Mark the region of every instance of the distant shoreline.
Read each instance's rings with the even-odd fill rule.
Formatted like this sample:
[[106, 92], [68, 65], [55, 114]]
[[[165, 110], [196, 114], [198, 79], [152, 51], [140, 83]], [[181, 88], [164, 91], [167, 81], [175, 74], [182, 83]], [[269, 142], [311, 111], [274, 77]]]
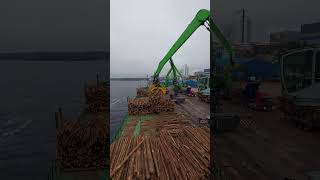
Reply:
[[146, 81], [149, 79], [145, 78], [110, 78], [111, 81]]
[[0, 53], [0, 61], [7, 60], [11, 60], [30, 61], [90, 61], [105, 60], [109, 59], [109, 54], [108, 52], [100, 51], [89, 51], [85, 52], [86, 51], [82, 52], [25, 52], [5, 53]]

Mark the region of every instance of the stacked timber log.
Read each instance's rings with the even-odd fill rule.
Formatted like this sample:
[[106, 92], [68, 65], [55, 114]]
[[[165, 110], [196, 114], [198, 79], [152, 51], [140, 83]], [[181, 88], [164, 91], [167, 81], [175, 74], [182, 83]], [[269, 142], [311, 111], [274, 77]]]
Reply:
[[137, 137], [131, 136], [124, 136], [113, 143], [110, 148], [111, 160], [110, 168], [111, 170], [110, 176], [114, 179], [194, 179], [207, 179], [208, 170], [210, 158], [209, 151], [209, 132], [208, 128], [196, 128], [189, 126], [182, 127], [177, 127], [173, 129], [162, 129], [157, 136], [153, 135], [141, 135]]
[[131, 115], [141, 115], [157, 113], [164, 112], [173, 112], [175, 107], [175, 103], [168, 98], [164, 97], [158, 93], [153, 93], [155, 94], [151, 94], [147, 97], [141, 97], [133, 99], [128, 100], [128, 114]]
[[109, 89], [107, 83], [101, 83], [99, 82], [98, 84], [89, 86], [90, 85], [85, 85], [85, 99], [87, 106], [87, 110], [90, 112], [106, 112], [107, 110], [108, 103], [107, 101], [107, 97], [109, 97]]
[[61, 165], [63, 169], [88, 168], [105, 168], [107, 165], [107, 150], [108, 144], [107, 125], [107, 121], [103, 118], [96, 117], [88, 121], [64, 121], [61, 126], [57, 130], [57, 151], [58, 161]]
[[[141, 124], [140, 134], [144, 135], [145, 134], [151, 133], [156, 134], [162, 129], [169, 129], [167, 130], [174, 129], [180, 127], [184, 127], [189, 126], [191, 125], [190, 121], [184, 119], [176, 113], [175, 112], [171, 112], [169, 113], [164, 113], [149, 115], [150, 116], [143, 118], [146, 119], [142, 121]], [[131, 119], [127, 124], [123, 132], [122, 136], [132, 136], [133, 133], [136, 125], [140, 118], [135, 116], [131, 118]]]
[[137, 88], [137, 97], [148, 97], [149, 95], [148, 89], [144, 88]]
[[128, 114], [131, 115], [138, 115], [149, 114], [153, 113], [152, 106], [149, 100], [150, 100], [149, 97], [139, 97], [141, 98], [129, 99], [128, 102]]
[[198, 92], [197, 95], [200, 101], [202, 101], [206, 103], [210, 103], [210, 95], [204, 94], [200, 92]]
[[150, 98], [151, 103], [153, 108], [153, 112], [155, 113], [166, 112], [173, 112], [175, 107], [175, 103], [170, 99], [161, 95], [162, 94], [156, 93], [154, 93], [149, 96]]

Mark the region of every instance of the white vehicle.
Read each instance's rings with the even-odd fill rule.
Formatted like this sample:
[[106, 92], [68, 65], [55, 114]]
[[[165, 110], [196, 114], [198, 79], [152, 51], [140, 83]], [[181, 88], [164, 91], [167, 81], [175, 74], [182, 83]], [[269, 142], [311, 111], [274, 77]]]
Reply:
[[283, 55], [280, 60], [281, 72], [281, 80], [283, 100], [283, 110], [287, 117], [293, 121], [295, 125], [304, 129], [307, 130], [320, 125], [320, 82], [320, 48], [315, 48], [306, 48], [294, 50], [290, 51]]

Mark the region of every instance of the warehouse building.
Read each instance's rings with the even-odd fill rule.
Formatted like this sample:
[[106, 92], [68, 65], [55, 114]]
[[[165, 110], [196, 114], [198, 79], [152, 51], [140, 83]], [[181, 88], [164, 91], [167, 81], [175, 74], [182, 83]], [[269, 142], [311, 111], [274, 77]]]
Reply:
[[301, 25], [301, 39], [305, 44], [310, 45], [315, 45], [313, 44], [319, 45], [320, 43], [320, 22], [317, 23], [307, 24], [305, 24]]
[[[279, 75], [279, 64], [271, 62], [271, 61], [265, 59], [257, 58], [235, 58], [234, 60], [235, 64], [239, 64], [241, 68], [238, 68], [232, 71], [233, 77], [234, 79], [238, 80], [242, 79], [246, 79], [251, 76], [253, 76], [260, 80], [271, 80], [278, 79]], [[218, 66], [223, 68], [227, 65], [229, 60], [227, 59], [222, 59], [218, 64]]]
[[270, 33], [270, 43], [272, 43], [287, 44], [292, 43], [298, 43], [300, 42], [301, 34], [300, 32], [294, 31], [282, 31], [280, 32], [276, 32]]
[[210, 76], [210, 69], [205, 69], [202, 71], [198, 71], [193, 74], [196, 76]]

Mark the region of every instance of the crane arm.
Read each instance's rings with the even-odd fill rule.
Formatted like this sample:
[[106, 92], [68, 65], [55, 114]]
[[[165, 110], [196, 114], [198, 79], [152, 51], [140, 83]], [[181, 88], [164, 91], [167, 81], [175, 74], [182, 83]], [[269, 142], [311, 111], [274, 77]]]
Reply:
[[171, 67], [167, 74], [166, 73], [165, 80], [165, 81], [168, 86], [169, 77], [172, 72], [173, 72], [173, 76], [174, 76], [173, 78], [177, 80], [178, 78], [177, 74], [178, 75], [179, 75], [182, 80], [183, 78], [183, 76], [182, 75], [177, 68], [173, 62], [172, 58], [171, 60], [170, 58], [170, 63]]
[[232, 55], [233, 50], [231, 46], [227, 40], [225, 38], [219, 29], [214, 23], [212, 19], [210, 17], [210, 13], [208, 10], [202, 9], [198, 11], [198, 12], [194, 18], [177, 40], [164, 57], [160, 62], [153, 76], [155, 82], [157, 81], [160, 73], [164, 66], [172, 57], [177, 51], [189, 38], [200, 26], [205, 24], [205, 22], [209, 22], [209, 27], [207, 27], [211, 34], [216, 34], [217, 38], [221, 41], [222, 45], [228, 50], [230, 57], [230, 62], [233, 66]]
[[172, 68], [170, 68], [170, 69], [165, 77], [165, 80], [168, 80], [171, 73], [172, 72]]
[[178, 70], [174, 64], [173, 63], [173, 67], [181, 78], [182, 80], [183, 78], [183, 77], [179, 70]]
[[210, 14], [208, 10], [201, 9], [203, 10], [200, 10], [191, 22], [180, 36], [178, 39], [164, 57], [160, 62], [154, 74], [154, 76], [156, 79], [159, 75], [164, 66], [171, 58], [177, 51], [187, 40], [198, 28], [199, 26], [203, 25], [205, 21], [209, 18]]
[[177, 74], [176, 76], [177, 72], [176, 74], [176, 69], [173, 63], [172, 59], [170, 59], [170, 64], [172, 68], [173, 76], [173, 84], [175, 84], [177, 80]]
[[165, 86], [169, 86], [169, 75], [170, 75], [172, 71], [171, 67], [170, 69], [165, 77]]
[[232, 58], [233, 56], [233, 49], [230, 43], [229, 42], [224, 36], [220, 30], [211, 18], [209, 18], [208, 21], [209, 21], [209, 25], [210, 29], [206, 28], [210, 31], [211, 35], [215, 34], [216, 36], [224, 47], [225, 47], [229, 54], [230, 62], [231, 66], [234, 66], [234, 63]]

